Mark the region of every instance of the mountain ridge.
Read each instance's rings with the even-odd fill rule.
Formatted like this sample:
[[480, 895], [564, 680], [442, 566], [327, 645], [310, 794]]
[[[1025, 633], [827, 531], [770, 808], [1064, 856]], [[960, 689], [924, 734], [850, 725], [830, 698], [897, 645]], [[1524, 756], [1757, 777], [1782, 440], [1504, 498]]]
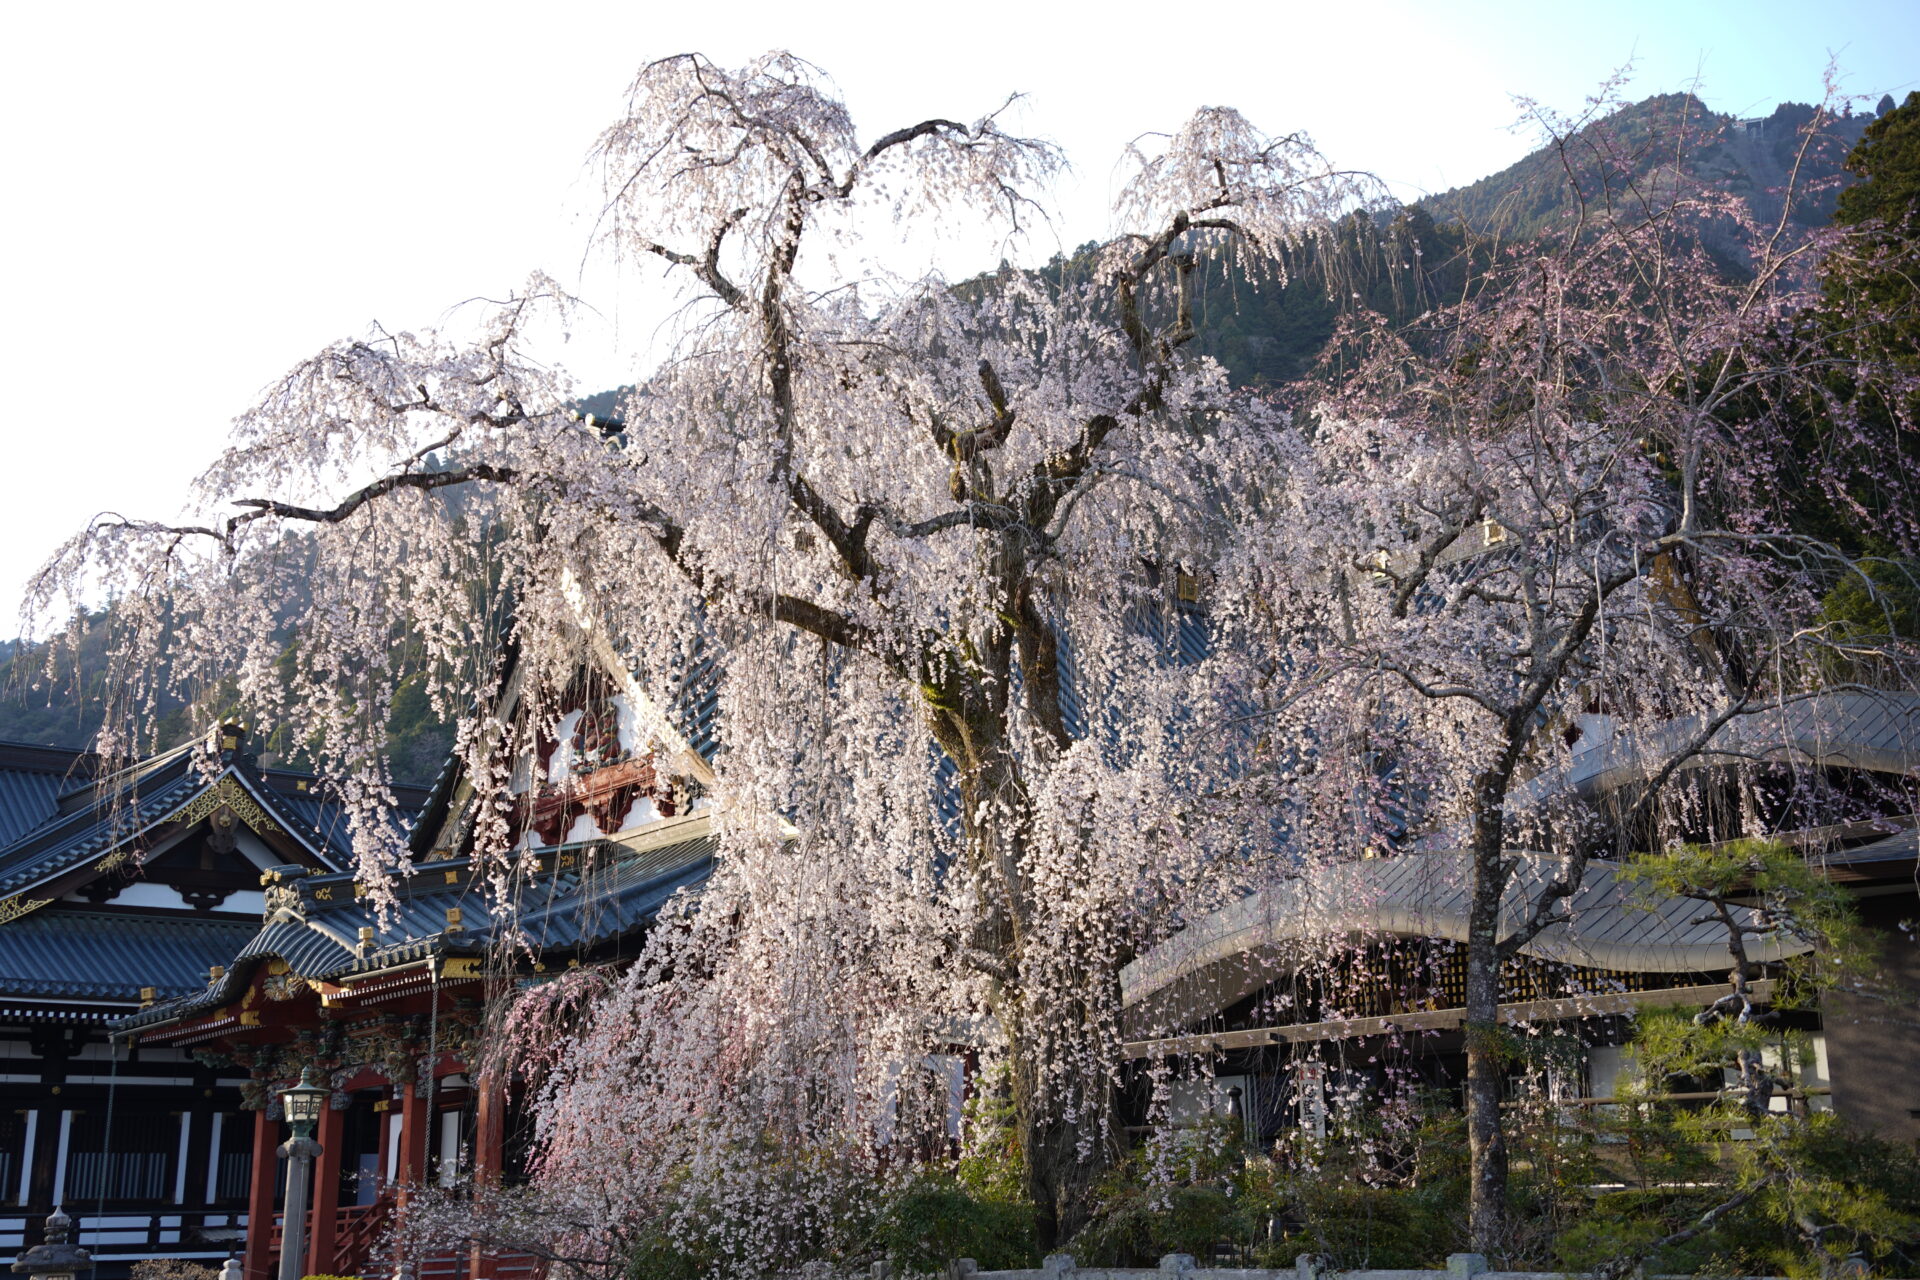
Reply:
[[[1795, 174], [1803, 129], [1816, 122], [1816, 107], [1785, 101], [1767, 116], [1742, 119], [1712, 112], [1689, 93], [1655, 95], [1597, 118], [1492, 175], [1406, 205], [1371, 225], [1352, 219], [1335, 233], [1333, 248], [1357, 263], [1350, 285], [1359, 304], [1395, 319], [1409, 319], [1465, 286], [1476, 264], [1477, 240], [1531, 238], [1570, 212], [1562, 147], [1581, 149], [1616, 163], [1618, 173], [1643, 178], [1664, 161], [1666, 143], [1680, 137], [1689, 168], [1741, 198], [1754, 217], [1778, 219], [1786, 183], [1810, 183], [1818, 198], [1798, 210], [1801, 225], [1819, 225], [1831, 216], [1840, 191], [1852, 181], [1843, 163], [1872, 120], [1894, 106], [1889, 96], [1875, 115], [1847, 114], [1820, 122]], [[1240, 385], [1281, 385], [1307, 374], [1334, 331], [1341, 309], [1329, 295], [1325, 273], [1303, 258], [1283, 282], [1255, 284], [1230, 263], [1209, 267], [1198, 304], [1208, 314], [1198, 349], [1220, 360]], [[90, 619], [85, 638], [56, 676], [47, 671], [45, 645], [0, 641], [0, 740], [76, 749], [88, 745], [99, 728], [104, 702], [107, 618]], [[396, 776], [429, 779], [452, 742], [452, 727], [437, 720], [415, 676], [396, 695], [392, 726]], [[578, 410], [602, 419], [616, 416], [625, 386], [581, 398]], [[184, 701], [161, 708], [166, 731], [185, 736], [203, 728]], [[1088, 267], [1091, 245], [1042, 269], [1063, 279]], [[298, 747], [275, 741], [278, 752], [298, 761]]]

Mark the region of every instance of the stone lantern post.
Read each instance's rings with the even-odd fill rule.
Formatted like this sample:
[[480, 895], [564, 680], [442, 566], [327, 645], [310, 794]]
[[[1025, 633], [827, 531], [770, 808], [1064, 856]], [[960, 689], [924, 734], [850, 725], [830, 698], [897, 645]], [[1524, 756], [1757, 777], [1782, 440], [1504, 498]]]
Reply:
[[93, 1262], [89, 1251], [69, 1242], [72, 1220], [57, 1206], [55, 1211], [45, 1219], [45, 1242], [24, 1251], [12, 1266], [13, 1271], [27, 1274], [37, 1280], [74, 1280], [76, 1272], [91, 1269]]

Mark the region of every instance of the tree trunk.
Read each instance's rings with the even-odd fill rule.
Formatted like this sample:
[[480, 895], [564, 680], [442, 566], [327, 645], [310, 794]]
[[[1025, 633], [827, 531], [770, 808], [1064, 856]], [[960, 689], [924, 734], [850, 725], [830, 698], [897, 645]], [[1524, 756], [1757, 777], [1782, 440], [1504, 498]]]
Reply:
[[1508, 1153], [1500, 1107], [1507, 1061], [1498, 1016], [1501, 962], [1499, 944], [1500, 908], [1508, 876], [1503, 860], [1502, 791], [1491, 777], [1483, 777], [1476, 788], [1474, 849], [1471, 872], [1464, 1027], [1467, 1059], [1466, 1114], [1470, 1156], [1470, 1234], [1473, 1251], [1494, 1259], [1504, 1249]]
[[[1114, 1092], [1104, 1067], [1117, 1046], [1118, 975], [1080, 964], [1071, 975], [1055, 975], [1043, 996], [1027, 989], [1024, 944], [1039, 917], [1044, 930], [1044, 904], [1033, 903], [1024, 882], [1030, 827], [1024, 782], [1002, 742], [998, 717], [975, 715], [950, 726], [941, 743], [960, 764], [958, 780], [969, 859], [999, 896], [978, 927], [973, 944], [996, 961], [1000, 970], [994, 978], [993, 1013], [1005, 1034], [1015, 1108], [1038, 1242], [1043, 1251], [1052, 1251], [1070, 1239], [1089, 1219], [1095, 1185], [1117, 1156]], [[1064, 1058], [1076, 1069], [1099, 1063], [1097, 1074], [1074, 1069], [1067, 1079], [1047, 1073], [1047, 1065]]]
[[1473, 1250], [1491, 1257], [1500, 1252], [1505, 1230], [1505, 1205], [1509, 1155], [1500, 1113], [1506, 1061], [1497, 1020], [1499, 989], [1499, 959], [1492, 944], [1482, 948], [1470, 944], [1467, 976], [1465, 1033], [1467, 1061], [1466, 1109], [1470, 1154], [1470, 1231]]
[[[1039, 1078], [1044, 1054], [1033, 1051], [1023, 1029], [1008, 1032], [1015, 1102], [1023, 1152], [1027, 1163], [1027, 1190], [1034, 1203], [1036, 1239], [1043, 1255], [1064, 1246], [1086, 1223], [1091, 1215], [1096, 1184], [1113, 1162], [1116, 1153], [1112, 1092], [1099, 1082], [1087, 1082], [1092, 1093], [1071, 1122], [1062, 1116], [1058, 1098], [1047, 1097]], [[1053, 1010], [1055, 1017], [1084, 1018], [1086, 1009]]]

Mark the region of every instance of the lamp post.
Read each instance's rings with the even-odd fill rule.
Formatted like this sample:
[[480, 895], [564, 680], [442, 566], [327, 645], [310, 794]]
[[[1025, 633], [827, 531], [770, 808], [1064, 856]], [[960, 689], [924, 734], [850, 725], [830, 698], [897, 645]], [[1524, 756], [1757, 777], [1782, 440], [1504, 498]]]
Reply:
[[311, 1136], [330, 1092], [313, 1081], [311, 1066], [303, 1070], [299, 1083], [283, 1091], [281, 1096], [285, 1118], [293, 1130], [293, 1136], [280, 1146], [279, 1153], [288, 1160], [284, 1229], [278, 1271], [279, 1280], [299, 1280], [303, 1273], [306, 1248], [306, 1231], [313, 1162], [322, 1149]]

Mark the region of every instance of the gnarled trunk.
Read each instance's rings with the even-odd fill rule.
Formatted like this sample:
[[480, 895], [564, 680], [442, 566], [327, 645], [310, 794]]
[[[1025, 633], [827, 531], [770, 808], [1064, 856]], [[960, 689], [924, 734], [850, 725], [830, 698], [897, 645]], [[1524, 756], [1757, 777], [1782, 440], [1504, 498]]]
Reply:
[[1464, 1032], [1467, 1058], [1466, 1113], [1470, 1158], [1470, 1236], [1473, 1250], [1491, 1258], [1503, 1250], [1506, 1233], [1508, 1150], [1500, 1109], [1507, 1060], [1498, 1018], [1502, 958], [1499, 945], [1500, 909], [1508, 877], [1503, 848], [1503, 780], [1489, 773], [1477, 780], [1470, 884]]
[[[1044, 984], [1034, 987], [1025, 947], [1045, 906], [1032, 900], [1025, 878], [1032, 830], [1025, 782], [1002, 736], [1002, 705], [981, 716], [977, 697], [964, 696], [947, 704], [969, 706], [976, 714], [936, 723], [936, 734], [957, 765], [968, 860], [994, 898], [975, 932], [974, 945], [994, 967], [992, 1011], [1005, 1036], [1015, 1111], [1040, 1248], [1051, 1251], [1072, 1238], [1091, 1216], [1094, 1188], [1118, 1155], [1113, 1088], [1105, 1072], [1084, 1069], [1102, 1063], [1117, 1049], [1118, 975], [1092, 963], [1075, 965], [1072, 973], [1053, 972]], [[1075, 1061], [1069, 1084], [1046, 1068], [1064, 1054]]]
[[1089, 1221], [1097, 1182], [1117, 1158], [1113, 1092], [1100, 1081], [1086, 1081], [1089, 1096], [1077, 1099], [1072, 1116], [1064, 1115], [1060, 1099], [1049, 1094], [1041, 1080], [1045, 1054], [1037, 1051], [1026, 1031], [1035, 1018], [1072, 1018], [1083, 1026], [1090, 1012], [1079, 999], [1069, 1002], [1074, 1008], [1045, 1010], [1029, 1006], [1008, 1031], [1015, 1107], [1027, 1169], [1027, 1190], [1034, 1203], [1037, 1241], [1043, 1253], [1053, 1251], [1068, 1241]]

